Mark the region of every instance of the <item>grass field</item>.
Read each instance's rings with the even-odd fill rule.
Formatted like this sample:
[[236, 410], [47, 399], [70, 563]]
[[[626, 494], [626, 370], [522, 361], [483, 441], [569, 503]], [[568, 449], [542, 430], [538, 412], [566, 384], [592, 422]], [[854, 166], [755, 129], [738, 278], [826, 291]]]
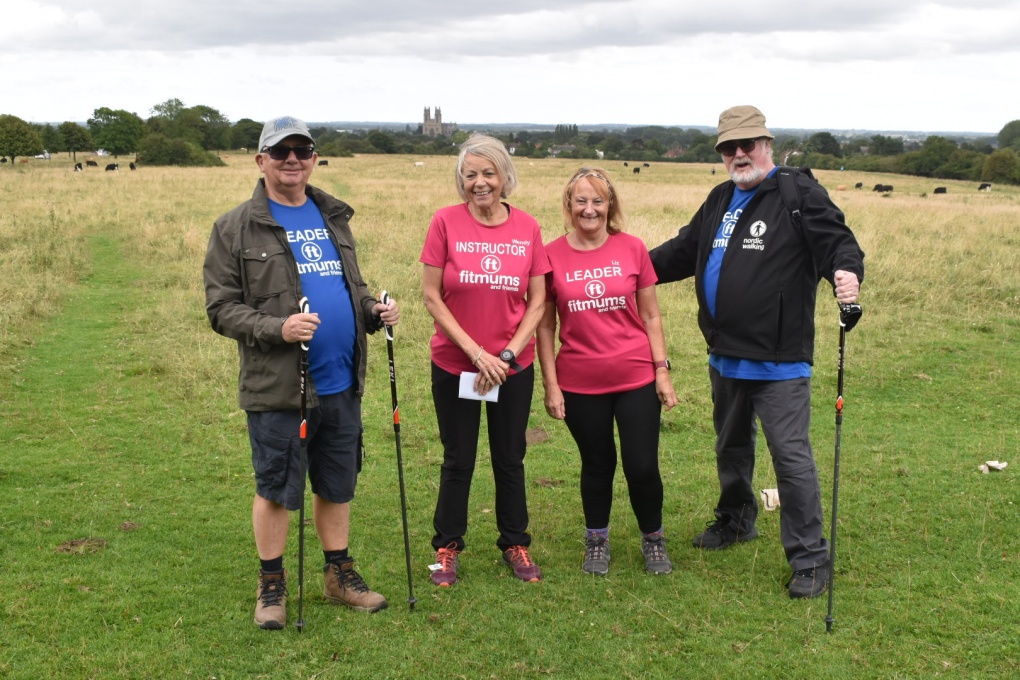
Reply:
[[[452, 158], [377, 156], [330, 160], [311, 181], [354, 205], [360, 262], [374, 290], [388, 289], [403, 307], [396, 345], [416, 606], [409, 611], [384, 338], [370, 337], [369, 392], [363, 404], [368, 454], [353, 509], [352, 551], [367, 582], [390, 599], [390, 608], [373, 616], [338, 610], [322, 601], [318, 544], [309, 531], [304, 630], [260, 631], [252, 623], [257, 565], [250, 525], [252, 478], [244, 417], [236, 405], [236, 347], [210, 330], [203, 309], [201, 265], [213, 219], [249, 196], [258, 174], [252, 157], [234, 154], [225, 168], [72, 173], [69, 158], [0, 167], [0, 470], [1, 676], [16, 678], [257, 678], [776, 677], [1014, 677], [1020, 674], [1020, 456], [1020, 188], [999, 187], [979, 194], [975, 184], [879, 174], [816, 172], [846, 214], [867, 255], [863, 322], [848, 338], [834, 631], [825, 634], [826, 600], [790, 601], [782, 587], [789, 575], [778, 536], [778, 513], [761, 514], [761, 539], [718, 553], [696, 551], [689, 542], [711, 516], [717, 493], [704, 343], [696, 327], [693, 288], [689, 280], [658, 289], [680, 405], [663, 417], [661, 463], [666, 485], [665, 522], [675, 572], [658, 578], [644, 574], [637, 529], [619, 478], [613, 514], [613, 566], [608, 578], [591, 578], [579, 571], [583, 539], [576, 450], [564, 425], [545, 416], [540, 381], [533, 404], [528, 469], [533, 554], [546, 575], [542, 584], [518, 583], [498, 561], [491, 471], [479, 462], [460, 584], [442, 592], [429, 584], [431, 524], [441, 457], [428, 383], [430, 320], [421, 302], [419, 252], [432, 211], [455, 200]], [[611, 164], [632, 232], [654, 247], [683, 225], [721, 176], [706, 166], [654, 164], [637, 175]], [[813, 436], [829, 523], [838, 314], [822, 290], [815, 366]], [[557, 197], [577, 160], [521, 160], [519, 189], [510, 202], [538, 217], [548, 240], [563, 232]], [[297, 516], [286, 555], [291, 577], [291, 623], [296, 616]], [[757, 488], [775, 486], [766, 450], [760, 444]], [[891, 196], [835, 187], [893, 183]], [[977, 465], [992, 459], [1010, 461], [1005, 471], [983, 475]]]

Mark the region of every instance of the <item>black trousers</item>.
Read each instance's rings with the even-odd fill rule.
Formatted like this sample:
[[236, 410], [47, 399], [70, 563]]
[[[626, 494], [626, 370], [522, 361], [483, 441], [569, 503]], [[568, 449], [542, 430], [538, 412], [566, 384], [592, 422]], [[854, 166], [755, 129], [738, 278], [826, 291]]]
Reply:
[[468, 505], [471, 483], [476, 462], [482, 403], [486, 408], [490, 455], [496, 491], [495, 505], [497, 526], [499, 534], [496, 544], [502, 551], [513, 545], [530, 546], [531, 537], [527, 532], [529, 520], [527, 507], [524, 460], [526, 449], [526, 435], [535, 379], [533, 366], [509, 377], [500, 387], [498, 403], [458, 398], [460, 375], [448, 373], [432, 363], [432, 390], [440, 437], [444, 451], [434, 523], [433, 548], [438, 549], [454, 543], [459, 550], [464, 548], [468, 522]]
[[810, 378], [776, 381], [726, 379], [710, 367], [715, 429], [717, 434], [716, 453], [721, 496], [714, 512], [717, 518], [742, 533], [754, 526], [759, 510], [753, 486], [757, 419], [761, 421], [775, 471], [780, 499], [780, 525], [782, 542], [787, 560], [794, 570], [808, 569], [828, 562], [828, 543], [823, 535], [823, 521], [818, 473], [809, 439], [810, 413]]
[[640, 388], [622, 392], [594, 395], [564, 392], [565, 421], [578, 446], [581, 459], [581, 495], [586, 527], [591, 529], [608, 528], [613, 497], [613, 485], [617, 462], [617, 451], [613, 431], [614, 421], [619, 432], [621, 461], [628, 486], [630, 501], [640, 529], [645, 534], [658, 531], [662, 526], [663, 487], [658, 462], [661, 405], [653, 382]]

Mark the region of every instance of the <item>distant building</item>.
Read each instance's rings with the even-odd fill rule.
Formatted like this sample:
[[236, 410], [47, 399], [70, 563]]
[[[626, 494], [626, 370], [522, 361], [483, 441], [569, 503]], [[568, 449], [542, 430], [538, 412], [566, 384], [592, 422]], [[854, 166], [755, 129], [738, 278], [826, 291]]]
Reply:
[[428, 106], [424, 110], [423, 122], [420, 129], [421, 134], [428, 137], [449, 136], [456, 132], [458, 129], [457, 123], [442, 123], [441, 107], [436, 107], [434, 119]]

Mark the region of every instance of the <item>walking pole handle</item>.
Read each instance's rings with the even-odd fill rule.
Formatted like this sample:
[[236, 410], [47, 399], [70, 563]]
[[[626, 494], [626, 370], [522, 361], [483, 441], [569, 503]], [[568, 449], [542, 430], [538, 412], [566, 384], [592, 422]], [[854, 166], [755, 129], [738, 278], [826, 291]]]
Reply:
[[[388, 305], [390, 300], [388, 292], [384, 289], [380, 294], [380, 302], [385, 305]], [[391, 341], [394, 340], [393, 327], [389, 325], [384, 325], [385, 328], [386, 338]]]

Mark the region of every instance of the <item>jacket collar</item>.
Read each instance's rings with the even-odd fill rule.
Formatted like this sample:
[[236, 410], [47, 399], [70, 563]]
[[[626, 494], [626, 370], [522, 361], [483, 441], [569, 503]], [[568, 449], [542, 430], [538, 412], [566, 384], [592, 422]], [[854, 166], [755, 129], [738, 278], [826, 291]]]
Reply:
[[[310, 184], [305, 186], [305, 194], [316, 204], [327, 219], [337, 216], [348, 223], [356, 211], [347, 204]], [[276, 224], [270, 213], [264, 178], [260, 178], [257, 183], [252, 196], [253, 216], [258, 222]]]

